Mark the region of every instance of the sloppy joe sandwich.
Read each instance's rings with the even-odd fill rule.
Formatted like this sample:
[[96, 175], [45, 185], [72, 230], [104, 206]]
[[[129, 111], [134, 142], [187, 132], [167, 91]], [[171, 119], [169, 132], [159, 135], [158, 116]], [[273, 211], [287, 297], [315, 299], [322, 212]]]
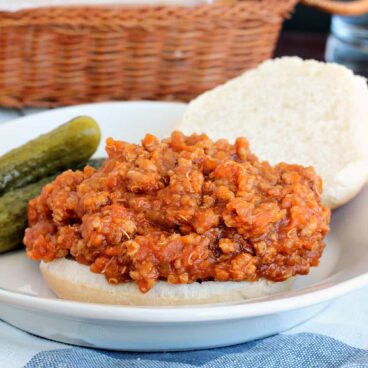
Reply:
[[187, 136], [174, 131], [170, 137], [161, 141], [148, 133], [139, 145], [108, 139], [106, 143], [107, 158], [102, 167], [97, 170], [88, 166], [82, 171], [66, 171], [44, 187], [41, 194], [30, 202], [28, 212], [29, 225], [24, 238], [28, 256], [35, 260], [41, 260], [41, 271], [50, 288], [61, 298], [102, 303], [145, 305], [189, 304], [235, 300], [261, 296], [288, 289], [294, 276], [307, 274], [311, 267], [317, 266], [325, 245], [324, 238], [329, 229], [330, 211], [321, 204], [322, 181], [313, 168], [283, 163], [272, 166], [267, 162], [261, 162], [252, 154], [246, 138], [236, 138], [234, 145], [223, 139], [213, 141], [204, 134]]

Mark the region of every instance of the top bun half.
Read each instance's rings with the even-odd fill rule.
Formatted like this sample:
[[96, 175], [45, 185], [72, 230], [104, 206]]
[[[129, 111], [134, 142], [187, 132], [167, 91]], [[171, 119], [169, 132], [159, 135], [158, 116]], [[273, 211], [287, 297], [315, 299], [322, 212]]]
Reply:
[[212, 139], [226, 138], [232, 141], [237, 137], [244, 136], [249, 140], [252, 151], [262, 160], [266, 160], [273, 164], [281, 162], [293, 163], [314, 167], [323, 180], [324, 186], [322, 201], [327, 207], [336, 208], [351, 199], [366, 183], [368, 176], [368, 92], [366, 80], [362, 77], [356, 76], [348, 69], [343, 66], [302, 59], [295, 57], [286, 57], [267, 61], [256, 68], [200, 96], [191, 102], [177, 128], [184, 133], [205, 133]]

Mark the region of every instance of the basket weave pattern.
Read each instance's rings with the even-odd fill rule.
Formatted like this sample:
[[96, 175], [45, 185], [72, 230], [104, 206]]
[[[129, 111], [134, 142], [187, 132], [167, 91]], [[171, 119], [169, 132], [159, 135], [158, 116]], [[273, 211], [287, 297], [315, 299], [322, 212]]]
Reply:
[[0, 105], [10, 107], [35, 106], [61, 106], [94, 101], [132, 99], [188, 100], [270, 57], [273, 51], [282, 22], [296, 4], [297, 0], [244, 0], [232, 5], [205, 5], [192, 8], [174, 7], [94, 7], [46, 8], [10, 13], [0, 13]]

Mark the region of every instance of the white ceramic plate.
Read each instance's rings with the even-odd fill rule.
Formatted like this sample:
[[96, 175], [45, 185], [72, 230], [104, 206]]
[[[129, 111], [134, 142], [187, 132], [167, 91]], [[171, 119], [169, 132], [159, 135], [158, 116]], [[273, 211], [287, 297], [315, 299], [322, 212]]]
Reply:
[[[290, 292], [240, 303], [181, 307], [125, 307], [88, 304], [59, 300], [48, 290], [41, 277], [36, 263], [27, 259], [23, 251], [19, 251], [0, 256], [0, 318], [28, 332], [62, 342], [98, 348], [139, 351], [185, 350], [229, 345], [264, 337], [290, 328], [310, 318], [323, 309], [329, 301], [348, 292], [368, 284], [368, 187], [346, 206], [333, 213], [332, 230], [327, 240], [327, 246], [320, 266], [312, 271], [310, 275], [299, 278]], [[184, 104], [137, 102], [133, 103], [104, 103], [60, 109], [25, 117], [0, 126], [0, 154], [78, 115], [89, 114], [99, 121], [105, 138], [109, 136], [137, 143], [147, 131], [162, 137], [168, 135], [185, 108]], [[96, 156], [100, 156], [104, 153], [102, 144]]]

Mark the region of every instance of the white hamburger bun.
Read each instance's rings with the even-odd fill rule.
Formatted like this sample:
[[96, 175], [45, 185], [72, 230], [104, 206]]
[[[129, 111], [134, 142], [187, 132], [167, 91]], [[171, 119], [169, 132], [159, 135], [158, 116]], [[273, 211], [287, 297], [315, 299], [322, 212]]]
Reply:
[[268, 61], [219, 87], [200, 96], [190, 103], [177, 129], [186, 134], [204, 132], [213, 139], [227, 138], [232, 141], [239, 136], [247, 136], [252, 151], [262, 160], [267, 160], [272, 164], [283, 162], [314, 166], [318, 174], [322, 177], [324, 185], [322, 200], [325, 205], [331, 208], [336, 208], [351, 199], [364, 185], [368, 176], [368, 90], [365, 78], [353, 75], [346, 67], [309, 60], [305, 61], [295, 57], [288, 57]]
[[151, 290], [144, 294], [139, 290], [136, 284], [132, 282], [116, 285], [109, 285], [103, 274], [98, 274], [91, 272], [88, 266], [80, 264], [73, 260], [63, 258], [46, 263], [41, 261], [40, 268], [41, 272], [50, 289], [60, 298], [65, 299], [94, 303], [122, 305], [144, 306], [204, 304], [208, 303], [236, 301], [265, 296], [290, 290], [294, 279], [290, 279], [283, 282], [273, 282], [262, 280], [255, 282], [217, 282], [211, 281], [199, 283], [174, 285], [164, 281], [158, 281]]

